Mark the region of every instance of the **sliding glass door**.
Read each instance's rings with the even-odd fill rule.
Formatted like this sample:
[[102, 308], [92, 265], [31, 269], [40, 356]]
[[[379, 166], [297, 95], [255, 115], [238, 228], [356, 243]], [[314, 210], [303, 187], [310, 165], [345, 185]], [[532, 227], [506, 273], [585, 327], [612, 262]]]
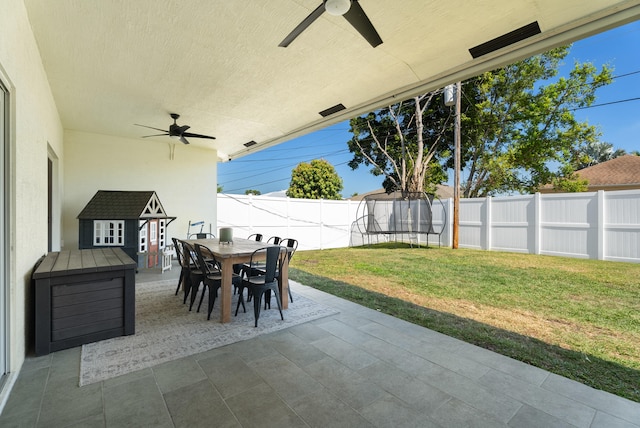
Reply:
[[7, 269], [7, 259], [9, 251], [7, 230], [9, 205], [8, 200], [9, 193], [7, 186], [9, 181], [8, 176], [9, 172], [8, 163], [9, 132], [8, 131], [8, 102], [9, 96], [7, 90], [0, 79], [0, 388], [1, 390], [8, 371], [8, 363], [7, 358], [9, 349], [8, 336], [8, 321], [9, 317], [8, 312], [8, 301], [9, 285]]

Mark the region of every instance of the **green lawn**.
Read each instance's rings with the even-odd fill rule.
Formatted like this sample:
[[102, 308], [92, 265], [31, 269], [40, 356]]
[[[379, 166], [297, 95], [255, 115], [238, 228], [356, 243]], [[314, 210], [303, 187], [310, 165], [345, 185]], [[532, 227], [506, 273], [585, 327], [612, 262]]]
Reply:
[[409, 248], [402, 244], [384, 244], [379, 246], [297, 252], [292, 261], [291, 278], [302, 283], [412, 322], [579, 381], [594, 387], [640, 402], [640, 265], [635, 264], [509, 253], [443, 248]]

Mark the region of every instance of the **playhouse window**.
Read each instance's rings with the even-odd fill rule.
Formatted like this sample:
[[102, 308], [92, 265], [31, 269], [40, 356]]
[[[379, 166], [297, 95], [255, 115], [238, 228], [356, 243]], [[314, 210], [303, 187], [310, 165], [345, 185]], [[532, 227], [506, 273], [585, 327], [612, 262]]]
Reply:
[[94, 245], [111, 246], [124, 246], [124, 221], [108, 221], [94, 220]]
[[155, 244], [157, 240], [157, 223], [154, 221], [150, 223], [150, 240], [152, 244]]

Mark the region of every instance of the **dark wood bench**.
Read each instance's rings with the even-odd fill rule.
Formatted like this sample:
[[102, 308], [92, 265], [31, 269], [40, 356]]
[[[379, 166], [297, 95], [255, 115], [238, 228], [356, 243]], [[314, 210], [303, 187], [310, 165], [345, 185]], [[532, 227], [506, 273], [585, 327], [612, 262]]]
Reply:
[[47, 354], [51, 352], [118, 336], [135, 334], [135, 274], [136, 262], [119, 248], [101, 248], [55, 252], [47, 254], [35, 270], [32, 276], [35, 288], [35, 352], [37, 356]]

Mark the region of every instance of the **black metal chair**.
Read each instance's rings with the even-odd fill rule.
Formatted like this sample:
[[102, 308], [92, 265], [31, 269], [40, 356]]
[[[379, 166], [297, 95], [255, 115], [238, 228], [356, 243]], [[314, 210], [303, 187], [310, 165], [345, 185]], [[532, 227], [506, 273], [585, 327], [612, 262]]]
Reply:
[[[218, 291], [222, 284], [222, 274], [220, 265], [213, 255], [209, 248], [200, 244], [195, 244], [195, 250], [200, 268], [204, 273], [202, 281], [204, 285], [197, 310], [199, 313], [204, 297], [205, 292], [208, 288], [209, 297], [208, 295], [207, 320], [210, 320], [211, 314], [217, 297]], [[240, 281], [240, 276], [234, 273], [232, 278], [232, 282], [236, 283]]]
[[282, 239], [280, 237], [276, 236], [271, 236], [266, 242], [271, 244], [278, 245], [279, 245]]
[[250, 235], [246, 238], [249, 240], [254, 240], [258, 242], [261, 242], [263, 238], [263, 235], [259, 233], [255, 233]]
[[182, 286], [184, 293], [183, 303], [185, 303], [190, 293], [192, 284], [190, 280], [191, 270], [195, 269], [195, 265], [191, 263], [191, 260], [189, 256], [185, 254], [184, 246], [184, 242], [175, 238], [172, 238], [179, 263], [181, 267], [181, 272], [175, 294], [176, 296]]
[[191, 311], [196, 298], [200, 283], [204, 280], [205, 273], [199, 262], [195, 249], [192, 245], [182, 240], [183, 246], [183, 252], [184, 256], [190, 263], [191, 267], [189, 277], [188, 277], [190, 293], [190, 300], [189, 311]]
[[[286, 256], [286, 252], [284, 248], [277, 246], [269, 246], [254, 251], [251, 257], [248, 270], [245, 269], [245, 276], [242, 281], [244, 287], [248, 288], [253, 299], [254, 312], [255, 322], [254, 326], [257, 327], [261, 308], [262, 298], [267, 290], [272, 291], [276, 297], [276, 299], [281, 318], [283, 320], [282, 308], [278, 286], [278, 276], [276, 275]], [[236, 310], [236, 314], [241, 303], [244, 307], [243, 293], [240, 293]], [[259, 263], [264, 274], [253, 267]]]

